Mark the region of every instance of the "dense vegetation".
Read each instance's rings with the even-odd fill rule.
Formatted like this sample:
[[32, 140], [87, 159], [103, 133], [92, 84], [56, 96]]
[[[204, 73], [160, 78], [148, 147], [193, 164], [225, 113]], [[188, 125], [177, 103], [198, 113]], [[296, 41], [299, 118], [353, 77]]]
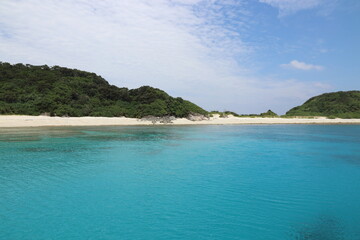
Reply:
[[271, 110], [267, 110], [269, 111], [260, 114], [261, 117], [278, 117], [278, 115], [274, 112]]
[[211, 111], [210, 113], [211, 115], [218, 114], [219, 114], [220, 117], [226, 117], [230, 115], [232, 115], [236, 117], [278, 117], [278, 115], [271, 110], [267, 110], [269, 111], [263, 113], [257, 114], [238, 114], [234, 112], [230, 111], [226, 111], [222, 112], [218, 111]]
[[269, 111], [258, 114], [242, 114], [238, 116], [240, 117], [278, 117], [278, 115], [274, 112], [271, 110], [267, 110]]
[[332, 118], [332, 117], [347, 118], [360, 118], [360, 91], [346, 91], [348, 92], [339, 91], [341, 92], [327, 93], [317, 96], [311, 98], [302, 105], [297, 107], [293, 108], [286, 113], [286, 116], [324, 116]]
[[118, 116], [134, 117], [155, 116], [165, 116], [169, 115], [177, 117], [185, 117], [192, 113], [207, 114], [207, 112], [198, 106], [181, 98], [174, 98], [170, 96], [162, 90], [146, 86], [130, 90], [126, 88], [120, 88], [110, 84], [103, 78], [93, 73], [56, 66], [52, 67], [45, 66], [37, 66], [18, 64], [0, 63], [0, 114], [13, 114], [36, 115], [47, 113], [53, 116], [105, 116], [109, 117]]

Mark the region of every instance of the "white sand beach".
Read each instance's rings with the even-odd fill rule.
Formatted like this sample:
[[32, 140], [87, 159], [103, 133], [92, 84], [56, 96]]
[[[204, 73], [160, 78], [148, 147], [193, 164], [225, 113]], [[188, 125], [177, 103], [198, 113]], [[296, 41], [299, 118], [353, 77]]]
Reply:
[[151, 121], [133, 118], [117, 117], [59, 117], [37, 116], [9, 115], [0, 115], [0, 128], [17, 127], [31, 127], [54, 126], [129, 126], [152, 125], [225, 125], [248, 124], [360, 124], [360, 119], [328, 119], [323, 117], [313, 118], [262, 118], [236, 117], [230, 116], [226, 118], [220, 118], [218, 115], [206, 120], [192, 121], [184, 118], [172, 120], [172, 123], [165, 123], [156, 122], [155, 124]]

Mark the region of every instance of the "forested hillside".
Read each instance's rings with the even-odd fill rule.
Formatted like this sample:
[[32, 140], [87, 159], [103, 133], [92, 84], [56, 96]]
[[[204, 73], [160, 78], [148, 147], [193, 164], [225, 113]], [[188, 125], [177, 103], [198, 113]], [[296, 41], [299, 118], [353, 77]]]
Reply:
[[10, 114], [39, 115], [45, 113], [55, 116], [104, 116], [111, 117], [115, 116], [138, 117], [138, 118], [150, 115], [155, 116], [165, 116], [169, 115], [177, 117], [185, 117], [192, 113], [207, 114], [205, 110], [194, 104], [181, 98], [174, 98], [170, 96], [162, 90], [146, 86], [135, 89], [120, 88], [110, 84], [103, 78], [93, 73], [56, 66], [52, 67], [46, 66], [37, 66], [18, 64], [12, 65], [8, 63], [0, 63], [0, 114]]
[[328, 117], [351, 118], [360, 118], [360, 91], [349, 91], [345, 92], [341, 91], [339, 92], [327, 93], [317, 96], [311, 98], [302, 105], [297, 107], [293, 108], [286, 113], [287, 116], [324, 116]]

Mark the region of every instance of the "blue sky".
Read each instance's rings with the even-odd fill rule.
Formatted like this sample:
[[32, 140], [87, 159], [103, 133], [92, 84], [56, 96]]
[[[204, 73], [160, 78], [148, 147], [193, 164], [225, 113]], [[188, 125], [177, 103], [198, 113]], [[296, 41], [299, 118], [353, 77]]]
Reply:
[[180, 96], [190, 100], [209, 110], [230, 110], [242, 113], [258, 113], [271, 109], [281, 114], [293, 107], [302, 103], [310, 97], [321, 93], [342, 90], [360, 90], [360, 46], [360, 1], [354, 0], [195, 0], [61, 0], [3, 0], [0, 5], [0, 50], [1, 62], [58, 65], [95, 72], [107, 79], [110, 83], [131, 88], [148, 85], [163, 89], [174, 96]]

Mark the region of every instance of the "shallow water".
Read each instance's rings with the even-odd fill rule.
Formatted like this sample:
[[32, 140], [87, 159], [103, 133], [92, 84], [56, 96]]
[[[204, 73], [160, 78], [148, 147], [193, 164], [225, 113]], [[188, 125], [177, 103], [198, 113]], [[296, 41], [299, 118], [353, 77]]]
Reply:
[[360, 125], [253, 125], [247, 126], [128, 127], [108, 127], [0, 129], [0, 239], [153, 239], [222, 239], [311, 240], [360, 239]]

